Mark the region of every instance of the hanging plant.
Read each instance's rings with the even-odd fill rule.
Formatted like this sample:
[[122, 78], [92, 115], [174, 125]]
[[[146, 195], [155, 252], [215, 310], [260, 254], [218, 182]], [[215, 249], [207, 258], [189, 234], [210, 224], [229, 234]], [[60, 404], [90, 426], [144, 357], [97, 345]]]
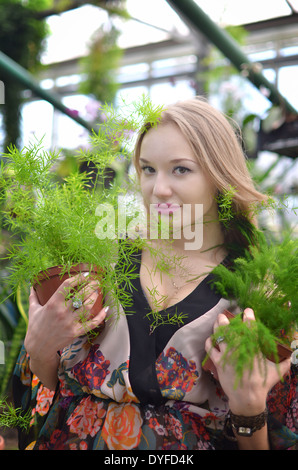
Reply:
[[93, 38], [88, 55], [81, 60], [82, 70], [86, 77], [80, 86], [80, 91], [85, 94], [92, 95], [100, 102], [113, 102], [119, 87], [116, 73], [119, 66], [122, 55], [122, 51], [117, 44], [117, 40], [119, 35], [119, 32], [112, 24], [108, 32], [106, 27], [100, 27]]

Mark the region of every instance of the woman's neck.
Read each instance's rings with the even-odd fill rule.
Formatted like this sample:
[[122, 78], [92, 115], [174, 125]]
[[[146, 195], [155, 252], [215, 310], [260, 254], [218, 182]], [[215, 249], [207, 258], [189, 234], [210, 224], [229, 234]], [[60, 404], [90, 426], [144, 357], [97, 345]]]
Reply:
[[184, 252], [187, 256], [202, 254], [202, 256], [208, 258], [208, 254], [220, 247], [222, 248], [224, 244], [224, 235], [220, 223], [216, 221], [209, 222], [211, 223], [206, 222], [197, 230], [195, 229], [188, 232], [188, 236], [183, 236], [184, 234], [183, 229], [180, 237], [170, 237], [167, 239], [159, 238], [154, 241], [154, 245], [158, 246], [162, 249], [170, 246], [172, 250], [176, 250], [180, 252]]
[[[196, 271], [203, 272], [220, 264], [227, 255], [224, 245], [224, 237], [219, 223], [217, 224], [213, 223], [206, 226], [203, 235], [203, 239], [199, 249], [192, 249], [186, 248], [186, 244], [190, 241], [183, 239], [177, 239], [165, 240], [161, 239], [153, 240], [150, 242], [156, 253], [160, 252], [163, 259], [167, 258], [170, 260], [180, 260], [179, 263], [188, 267], [194, 274]], [[173, 265], [175, 265], [175, 261], [173, 261]]]

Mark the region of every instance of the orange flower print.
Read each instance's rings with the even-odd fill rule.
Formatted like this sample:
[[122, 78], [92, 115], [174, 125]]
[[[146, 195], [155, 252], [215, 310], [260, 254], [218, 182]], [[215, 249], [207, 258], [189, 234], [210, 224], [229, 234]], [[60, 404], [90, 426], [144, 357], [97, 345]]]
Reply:
[[72, 372], [73, 376], [79, 383], [82, 387], [84, 391], [99, 390], [100, 392], [102, 385], [106, 378], [110, 373], [109, 369], [110, 361], [105, 359], [104, 355], [102, 353], [99, 349], [99, 344], [91, 345], [90, 351], [88, 355], [84, 360], [79, 362], [72, 368]]
[[156, 363], [156, 369], [158, 382], [163, 396], [169, 399], [180, 400], [184, 397], [186, 393], [191, 391], [197, 380], [199, 375], [197, 370], [195, 362], [191, 360], [187, 361], [182, 355], [172, 347], [166, 351], [166, 354], [162, 353], [159, 357]]
[[139, 409], [137, 406], [131, 403], [123, 403], [121, 404], [113, 403], [109, 406], [102, 432], [102, 436], [106, 443], [109, 450], [128, 450], [137, 447], [140, 441], [141, 433], [142, 420]]
[[74, 394], [69, 387], [68, 383], [65, 376], [60, 376], [59, 379], [59, 392], [61, 397], [67, 397], [74, 396]]
[[168, 435], [167, 431], [163, 424], [160, 423], [157, 418], [153, 417], [151, 418], [150, 418], [148, 423], [150, 428], [154, 430], [158, 435]]
[[19, 372], [20, 379], [23, 384], [27, 386], [31, 386], [31, 372], [29, 362], [30, 364], [30, 358], [23, 347], [20, 352], [20, 355], [16, 364], [16, 371], [17, 375]]
[[138, 403], [139, 401], [135, 395], [134, 395], [131, 387], [127, 387], [124, 391], [123, 395], [121, 399], [122, 402], [133, 402]]
[[[55, 392], [48, 389], [42, 385], [40, 385], [37, 391], [36, 403], [36, 407], [32, 409], [31, 417], [30, 426], [32, 426], [36, 423], [36, 419], [37, 419], [36, 413], [41, 416], [45, 416], [48, 412], [50, 408]], [[38, 382], [35, 382], [40, 384], [39, 379], [36, 378]], [[35, 377], [37, 376], [32, 376]], [[34, 382], [34, 377], [33, 380]]]
[[105, 410], [102, 403], [99, 403], [92, 401], [91, 396], [82, 399], [80, 403], [75, 409], [72, 414], [67, 421], [67, 423], [69, 426], [70, 432], [77, 434], [79, 438], [84, 439], [88, 436], [94, 437], [100, 429], [102, 425], [103, 419], [105, 415]]
[[181, 440], [183, 436], [182, 431], [182, 425], [180, 421], [178, 419], [171, 415], [165, 415], [165, 422], [167, 431], [173, 435], [177, 440]]
[[70, 444], [69, 448], [71, 449], [69, 450], [88, 450], [88, 445], [85, 441], [81, 441], [79, 444], [79, 445], [75, 443]]
[[43, 416], [47, 414], [51, 405], [53, 397], [54, 397], [55, 391], [52, 391], [47, 388], [43, 386], [40, 386], [38, 390], [37, 397], [37, 402], [36, 411], [39, 415]]
[[32, 379], [32, 383], [31, 381], [32, 386], [32, 390], [33, 389], [39, 385], [40, 383], [40, 381], [38, 377], [34, 374], [33, 373]]

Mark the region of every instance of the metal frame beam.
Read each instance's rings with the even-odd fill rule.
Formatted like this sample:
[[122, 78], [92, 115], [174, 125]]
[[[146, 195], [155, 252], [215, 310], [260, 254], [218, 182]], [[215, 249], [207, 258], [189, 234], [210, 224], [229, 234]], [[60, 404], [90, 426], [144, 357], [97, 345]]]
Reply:
[[[34, 78], [27, 70], [22, 67], [9, 57], [0, 51], [0, 70], [2, 69], [8, 75], [12, 78], [23, 84], [26, 89], [29, 89], [39, 97], [49, 102], [57, 109], [82, 126], [90, 132], [92, 132], [92, 128], [89, 123], [80, 117], [75, 114], [68, 108], [62, 103], [61, 99], [54, 94], [49, 92], [41, 87]], [[9, 86], [6, 82], [4, 85]]]
[[267, 80], [255, 64], [252, 63], [239, 47], [237, 43], [233, 39], [226, 31], [217, 26], [193, 0], [166, 0], [169, 4], [187, 24], [193, 30], [198, 31], [206, 36], [209, 41], [214, 44], [235, 67], [240, 72], [260, 91], [265, 89], [269, 100], [275, 105], [279, 106], [284, 110], [286, 114], [293, 114], [297, 115], [297, 111], [280, 93], [272, 83]]

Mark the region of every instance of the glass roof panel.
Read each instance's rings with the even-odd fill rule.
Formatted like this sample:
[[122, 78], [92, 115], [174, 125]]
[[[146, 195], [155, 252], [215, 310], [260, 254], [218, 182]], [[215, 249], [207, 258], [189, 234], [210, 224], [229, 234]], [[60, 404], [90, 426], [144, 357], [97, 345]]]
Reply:
[[[188, 36], [189, 30], [183, 21], [166, 0], [153, 0], [149, 2], [137, 0], [127, 0], [127, 9], [132, 18], [131, 20], [124, 20], [116, 17], [112, 20], [121, 32], [118, 43], [120, 47], [125, 48], [161, 41], [175, 37]], [[98, 7], [88, 5], [57, 15], [47, 18], [52, 33], [47, 42], [47, 50], [43, 57], [43, 63], [52, 63], [79, 57], [86, 54], [88, 45], [93, 34], [99, 27], [108, 22], [108, 16], [106, 12]], [[250, 0], [249, 2], [236, 0], [193, 0], [215, 22], [221, 26], [250, 23], [276, 17], [290, 15], [292, 12], [289, 3], [298, 8], [298, 0]]]
[[291, 9], [286, 0], [251, 0], [247, 1], [243, 0], [194, 0], [214, 22], [221, 25], [236, 25], [257, 22], [276, 17], [288, 15], [292, 13]]

